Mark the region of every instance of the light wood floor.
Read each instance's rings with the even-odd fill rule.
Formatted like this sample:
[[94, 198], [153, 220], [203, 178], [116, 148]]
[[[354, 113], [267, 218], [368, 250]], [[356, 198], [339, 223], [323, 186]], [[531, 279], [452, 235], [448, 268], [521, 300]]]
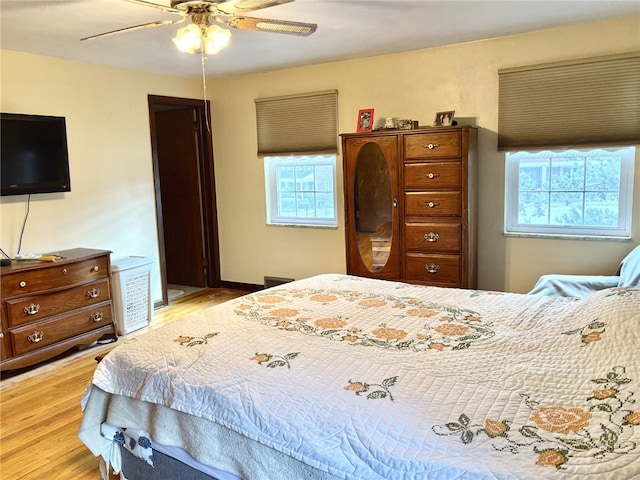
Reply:
[[[100, 480], [99, 462], [81, 442], [77, 437], [81, 417], [80, 400], [96, 366], [95, 357], [108, 352], [118, 344], [113, 344], [95, 346], [81, 351], [73, 351], [55, 360], [27, 370], [4, 373], [0, 385], [0, 479], [5, 480]], [[151, 326], [129, 333], [126, 338], [141, 334], [201, 309], [239, 296], [247, 292], [225, 289], [209, 289], [178, 299], [165, 308], [155, 311]]]

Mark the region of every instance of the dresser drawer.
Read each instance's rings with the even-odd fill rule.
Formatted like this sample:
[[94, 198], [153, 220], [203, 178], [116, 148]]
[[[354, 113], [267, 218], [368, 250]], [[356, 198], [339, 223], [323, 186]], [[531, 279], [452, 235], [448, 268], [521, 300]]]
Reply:
[[35, 269], [16, 272], [3, 277], [1, 286], [2, 298], [35, 293], [51, 289], [52, 285], [58, 288], [62, 288], [89, 281], [108, 277], [108, 257], [104, 256], [73, 263], [60, 263], [52, 262], [50, 266]]
[[67, 315], [54, 317], [38, 322], [9, 330], [14, 356], [20, 355], [69, 338], [100, 327], [113, 324], [111, 300], [91, 307], [71, 312]]
[[459, 188], [461, 185], [461, 162], [436, 162], [432, 163], [413, 163], [404, 165], [404, 189], [419, 189], [424, 190], [446, 188]]
[[437, 255], [413, 253], [407, 253], [405, 257], [405, 272], [407, 281], [416, 281], [447, 286], [458, 286], [461, 282], [461, 255]]
[[405, 192], [404, 198], [405, 200], [405, 215], [410, 216], [460, 216], [462, 212], [461, 191], [453, 191], [451, 192]]
[[7, 319], [10, 327], [14, 327], [69, 311], [103, 302], [110, 299], [110, 284], [106, 278], [92, 283], [53, 293], [16, 298], [6, 302]]
[[459, 131], [445, 131], [443, 132], [436, 132], [408, 135], [404, 136], [405, 159], [445, 158], [460, 157], [461, 153], [461, 136]]
[[406, 224], [404, 237], [405, 239], [405, 249], [428, 253], [433, 252], [460, 252], [461, 248], [462, 228], [460, 224], [450, 223], [445, 223], [441, 224], [435, 223], [417, 223], [415, 224]]

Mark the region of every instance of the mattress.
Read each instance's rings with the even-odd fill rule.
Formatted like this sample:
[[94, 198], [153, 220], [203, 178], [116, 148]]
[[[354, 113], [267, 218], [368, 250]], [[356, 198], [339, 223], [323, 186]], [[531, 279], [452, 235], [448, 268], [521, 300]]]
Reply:
[[247, 480], [296, 478], [388, 480], [435, 479], [560, 479], [591, 478], [626, 479], [640, 476], [640, 359], [637, 351], [640, 338], [640, 288], [609, 288], [582, 299], [441, 288], [330, 274], [301, 280], [229, 301], [125, 342], [102, 360], [86, 393], [80, 437], [94, 453], [113, 460], [113, 439], [100, 435], [100, 424], [144, 430], [154, 442], [182, 448], [198, 461]]

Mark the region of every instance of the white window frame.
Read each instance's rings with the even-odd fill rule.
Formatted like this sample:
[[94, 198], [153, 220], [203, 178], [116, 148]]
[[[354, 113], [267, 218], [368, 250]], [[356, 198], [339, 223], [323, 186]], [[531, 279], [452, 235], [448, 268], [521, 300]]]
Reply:
[[[505, 209], [505, 234], [517, 236], [534, 236], [600, 238], [627, 239], [631, 238], [631, 227], [633, 200], [633, 187], [635, 156], [635, 147], [613, 147], [609, 148], [560, 150], [549, 150], [537, 152], [506, 152], [505, 157], [506, 168]], [[518, 222], [519, 178], [520, 162], [532, 157], [551, 157], [555, 154], [564, 156], [568, 153], [575, 152], [579, 153], [600, 151], [601, 150], [610, 153], [618, 151], [621, 155], [621, 170], [619, 190], [619, 206], [618, 225], [614, 227], [599, 227], [586, 225], [576, 226], [541, 224], [522, 224]]]
[[[272, 156], [264, 156], [267, 225], [337, 228], [337, 211], [336, 170], [337, 154], [312, 154], [308, 155]], [[278, 201], [279, 200], [276, 169], [283, 166], [330, 166], [332, 170], [333, 212], [333, 217], [296, 217], [279, 215]]]

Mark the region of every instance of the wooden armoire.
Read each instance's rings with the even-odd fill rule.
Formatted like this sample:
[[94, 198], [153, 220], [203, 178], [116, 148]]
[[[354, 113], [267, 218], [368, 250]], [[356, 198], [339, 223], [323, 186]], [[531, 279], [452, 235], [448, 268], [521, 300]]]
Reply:
[[347, 253], [347, 274], [445, 287], [477, 288], [477, 128], [468, 126], [452, 126], [401, 130], [385, 130], [368, 133], [341, 134], [344, 174], [345, 214], [345, 230]]

